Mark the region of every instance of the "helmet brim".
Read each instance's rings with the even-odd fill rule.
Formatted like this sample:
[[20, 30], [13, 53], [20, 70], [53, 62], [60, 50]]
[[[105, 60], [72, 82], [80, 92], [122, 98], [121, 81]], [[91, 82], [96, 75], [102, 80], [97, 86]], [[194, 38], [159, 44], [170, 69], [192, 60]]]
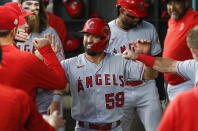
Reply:
[[129, 10], [126, 9], [129, 14], [135, 17], [146, 17], [147, 15], [146, 11], [141, 11], [137, 10], [133, 9], [135, 10], [131, 10], [127, 9]]

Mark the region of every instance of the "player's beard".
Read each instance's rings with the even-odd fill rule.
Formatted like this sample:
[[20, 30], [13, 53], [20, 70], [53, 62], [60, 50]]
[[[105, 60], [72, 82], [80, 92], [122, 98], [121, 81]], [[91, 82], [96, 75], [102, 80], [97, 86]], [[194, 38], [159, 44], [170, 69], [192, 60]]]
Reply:
[[128, 22], [128, 20], [126, 19], [122, 19], [122, 22], [124, 26], [125, 24], [125, 28], [126, 30], [134, 28], [138, 26], [142, 21], [142, 19], [138, 20], [140, 21], [132, 22]]
[[171, 18], [175, 20], [179, 20], [181, 18], [185, 15], [186, 10], [185, 9], [182, 13], [178, 13], [180, 12], [174, 11], [178, 14], [176, 15], [171, 13], [170, 16]]
[[38, 15], [30, 15], [29, 17], [28, 15], [27, 22], [29, 26], [28, 31], [28, 32], [32, 32], [39, 33], [40, 23], [39, 24], [39, 19]]
[[85, 51], [88, 55], [92, 56], [96, 56], [98, 54], [94, 52], [90, 49], [85, 49]]
[[[85, 52], [89, 55], [92, 56], [96, 56], [100, 54], [101, 53], [96, 53], [89, 48], [87, 48], [88, 44], [87, 43], [84, 47]], [[91, 44], [93, 44], [92, 42]]]

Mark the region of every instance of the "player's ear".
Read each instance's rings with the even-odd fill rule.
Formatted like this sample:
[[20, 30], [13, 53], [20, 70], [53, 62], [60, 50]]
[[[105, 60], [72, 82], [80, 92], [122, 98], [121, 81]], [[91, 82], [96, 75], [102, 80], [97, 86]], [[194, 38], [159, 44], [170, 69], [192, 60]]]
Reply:
[[119, 7], [120, 12], [120, 16], [122, 14], [124, 14], [125, 9], [121, 7], [120, 9]]
[[12, 29], [10, 33], [11, 33], [12, 36], [15, 36], [17, 31], [17, 28], [16, 27]]
[[190, 48], [191, 51], [193, 55], [197, 57], [198, 59], [198, 50], [196, 49]]

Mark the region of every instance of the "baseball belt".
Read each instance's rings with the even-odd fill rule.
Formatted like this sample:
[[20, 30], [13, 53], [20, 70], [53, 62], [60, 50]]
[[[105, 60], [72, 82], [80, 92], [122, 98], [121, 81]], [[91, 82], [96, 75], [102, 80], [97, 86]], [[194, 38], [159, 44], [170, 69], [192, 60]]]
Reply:
[[140, 85], [144, 82], [140, 81], [126, 81], [126, 83], [125, 84], [129, 86], [135, 86]]
[[102, 124], [89, 123], [80, 121], [78, 121], [79, 126], [82, 127], [91, 129], [96, 130], [105, 130], [103, 131], [108, 130], [110, 130], [121, 125], [119, 124], [121, 123], [119, 119], [118, 121], [112, 123]]

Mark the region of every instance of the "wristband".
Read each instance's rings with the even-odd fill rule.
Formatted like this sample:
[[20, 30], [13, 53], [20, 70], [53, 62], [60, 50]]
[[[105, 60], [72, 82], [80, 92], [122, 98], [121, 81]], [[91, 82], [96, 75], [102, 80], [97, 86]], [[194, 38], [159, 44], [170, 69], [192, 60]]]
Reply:
[[62, 97], [59, 95], [54, 95], [53, 97], [53, 101], [60, 102]]
[[138, 56], [137, 60], [141, 61], [142, 62], [147, 66], [153, 67], [154, 63], [155, 63], [156, 57], [154, 57], [147, 55], [142, 54], [138, 54]]

